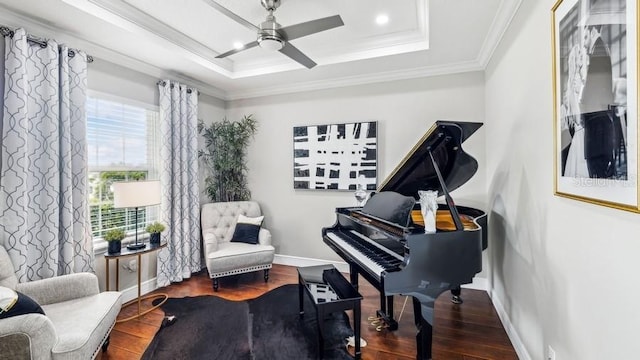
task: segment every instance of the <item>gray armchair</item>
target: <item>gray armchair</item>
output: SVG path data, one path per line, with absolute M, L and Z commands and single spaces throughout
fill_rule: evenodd
M 204 247 L 205 259 L 209 275 L 213 282 L 214 291 L 218 290 L 220 277 L 262 270 L 264 271 L 264 281 L 267 282 L 274 257 L 275 250 L 271 243 L 271 233 L 267 229 L 260 227 L 257 244 L 253 244 L 231 241 L 236 228 L 236 223 L 240 214 L 249 217 L 261 217 L 261 211 L 258 203 L 254 201 L 236 201 L 234 202 L 221 202 L 204 204 L 201 210 L 201 222 Z
M 94 359 L 101 349 L 106 350 L 109 342 L 108 337 L 122 306 L 121 293 L 113 291 L 100 293 L 97 276 L 90 273 L 78 273 L 24 283 L 18 283 L 12 263 L 4 247 L 0 246 L 0 286 L 7 287 L 24 294 L 37 302 L 42 308 L 45 314 L 32 313 L 0 319 L 0 359 Z

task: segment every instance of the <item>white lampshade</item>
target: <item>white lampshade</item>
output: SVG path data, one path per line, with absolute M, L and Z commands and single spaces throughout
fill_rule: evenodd
M 148 181 L 113 182 L 112 186 L 114 197 L 114 208 L 142 207 L 160 204 L 161 200 L 161 194 L 160 181 L 156 180 L 151 180 Z

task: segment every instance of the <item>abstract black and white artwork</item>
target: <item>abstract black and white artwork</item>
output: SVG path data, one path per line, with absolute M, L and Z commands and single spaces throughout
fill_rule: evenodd
M 377 183 L 377 122 L 372 122 L 353 123 L 294 127 L 293 131 L 294 149 L 294 189 L 320 189 L 343 190 L 356 190 L 360 184 L 367 190 L 375 190 Z

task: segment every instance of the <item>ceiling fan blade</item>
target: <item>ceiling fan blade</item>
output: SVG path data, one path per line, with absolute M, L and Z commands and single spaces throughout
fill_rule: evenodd
M 219 11 L 233 20 L 246 27 L 252 31 L 259 31 L 260 29 L 256 26 L 248 21 L 244 19 L 232 12 L 215 1 L 211 0 L 206 0 L 209 4 L 211 6 Z
M 278 29 L 278 32 L 282 34 L 287 41 L 330 29 L 344 25 L 343 21 L 339 15 L 335 15 L 333 16 L 327 17 L 293 25 Z
M 257 41 L 253 41 L 244 45 L 242 48 L 238 49 L 234 49 L 226 52 L 215 57 L 218 58 L 223 58 L 234 54 L 257 46 L 258 42 Z
M 304 54 L 298 49 L 294 46 L 287 42 L 282 49 L 278 50 L 282 53 L 299 63 L 310 69 L 317 65 L 316 63 Z

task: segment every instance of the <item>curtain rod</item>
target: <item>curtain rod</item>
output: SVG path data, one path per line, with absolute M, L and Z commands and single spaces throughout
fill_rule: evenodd
M 192 88 L 187 87 L 187 93 L 190 93 L 194 90 L 196 91 L 197 95 L 200 95 L 200 91 L 196 89 L 190 89 Z M 160 80 L 155 84 L 158 85 L 164 86 L 166 85 L 166 81 L 162 80 Z M 174 85 L 174 84 L 172 82 L 170 85 L 172 89 Z
M 36 37 L 30 34 L 27 34 L 27 41 L 38 45 L 43 48 L 47 47 L 47 40 L 43 38 Z M 0 26 L 0 34 L 5 37 L 7 36 L 14 37 L 15 31 L 5 26 Z M 74 57 L 77 50 L 69 48 L 68 53 L 68 57 Z M 87 54 L 87 62 L 90 63 L 94 61 L 93 57 Z

